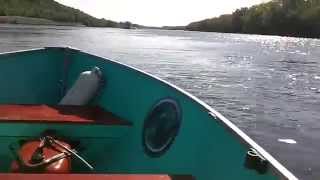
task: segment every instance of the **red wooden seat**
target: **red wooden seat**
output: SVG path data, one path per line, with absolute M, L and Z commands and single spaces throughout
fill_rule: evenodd
M 180 176 L 158 175 L 114 175 L 94 174 L 0 174 L 0 179 L 3 180 L 193 180 L 193 176 Z
M 50 123 L 73 124 L 89 124 L 114 125 L 131 125 L 131 123 L 127 121 L 121 119 L 97 106 L 93 107 L 89 106 L 73 106 L 59 105 L 55 106 L 43 105 L 0 105 L 0 122 L 8 122 L 39 123 Z

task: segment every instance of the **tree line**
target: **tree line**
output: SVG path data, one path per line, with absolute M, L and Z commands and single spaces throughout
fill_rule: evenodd
M 38 18 L 42 18 L 60 22 L 77 23 L 82 24 L 86 26 L 99 27 L 118 27 L 123 25 L 126 27 L 130 26 L 131 22 L 121 23 L 122 24 L 109 20 L 103 19 L 99 19 L 91 16 L 79 10 L 69 7 L 63 5 L 58 3 L 53 0 L 0 0 L 0 16 L 18 16 Z
M 305 37 L 320 37 L 320 0 L 272 0 L 272 1 L 253 6 L 249 8 L 244 8 L 238 9 L 231 14 L 226 14 L 219 17 L 203 20 L 198 22 L 194 22 L 186 26 L 185 30 L 217 32 L 238 33 L 259 34 Z

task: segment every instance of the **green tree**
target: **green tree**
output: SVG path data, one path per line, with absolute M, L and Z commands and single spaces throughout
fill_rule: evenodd
M 224 15 L 217 18 L 213 18 L 189 24 L 186 28 L 188 30 L 206 31 L 225 32 L 247 33 L 280 35 L 310 37 L 320 37 L 320 0 L 275 0 L 248 8 L 242 8 L 237 10 L 230 15 Z

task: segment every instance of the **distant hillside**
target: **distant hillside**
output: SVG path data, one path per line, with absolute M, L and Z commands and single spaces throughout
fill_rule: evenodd
M 237 10 L 232 14 L 228 14 L 218 17 L 192 23 L 186 26 L 186 30 L 199 31 L 224 32 L 233 33 L 265 34 L 270 35 L 296 36 L 301 37 L 320 37 L 320 0 L 272 0 L 272 1 L 248 8 L 242 8 Z
M 131 23 L 127 22 L 128 23 L 119 23 L 109 20 L 103 19 L 99 19 L 91 16 L 79 10 L 69 7 L 63 5 L 58 3 L 53 0 L 0 0 L 0 16 L 16 16 L 23 17 L 40 18 L 50 20 L 57 22 L 64 22 L 69 23 L 82 24 L 86 26 L 97 27 L 117 27 L 126 26 L 123 28 L 130 28 Z

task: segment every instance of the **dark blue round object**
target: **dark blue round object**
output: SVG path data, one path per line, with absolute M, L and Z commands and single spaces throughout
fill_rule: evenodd
M 181 112 L 180 108 L 178 104 L 175 100 L 169 98 L 161 100 L 156 104 L 153 107 L 145 120 L 143 130 L 143 144 L 146 154 L 152 157 L 159 157 L 163 155 L 169 148 L 172 144 L 179 131 L 181 123 Z

